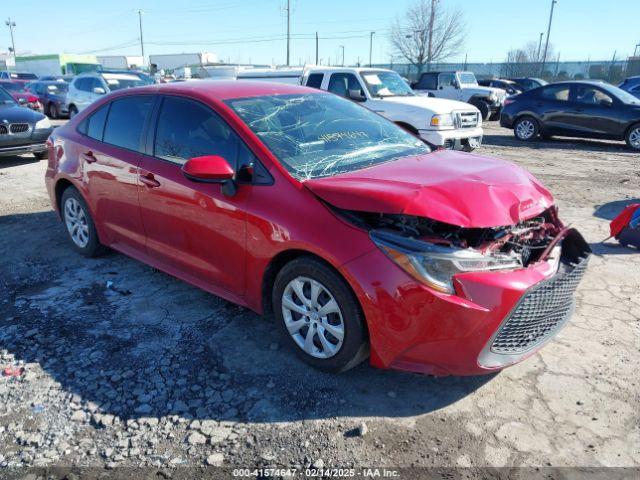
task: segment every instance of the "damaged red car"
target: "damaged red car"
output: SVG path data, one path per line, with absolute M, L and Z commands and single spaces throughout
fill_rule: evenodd
M 110 247 L 233 302 L 273 317 L 287 342 L 309 364 L 328 371 L 344 371 L 369 357 L 372 365 L 438 375 L 481 374 L 501 369 L 534 353 L 560 330 L 572 314 L 575 290 L 585 270 L 591 250 L 579 233 L 561 223 L 551 194 L 528 172 L 506 161 L 452 151 L 433 151 L 423 142 L 377 114 L 338 96 L 299 86 L 220 81 L 158 85 L 122 91 L 101 98 L 51 135 L 46 183 L 53 207 L 58 211 L 74 248 L 89 258 Z

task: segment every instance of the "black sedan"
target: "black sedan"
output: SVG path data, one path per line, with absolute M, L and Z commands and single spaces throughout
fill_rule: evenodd
M 489 87 L 499 88 L 506 91 L 508 96 L 516 95 L 521 93 L 525 90 L 514 82 L 510 80 L 502 79 L 486 79 L 480 80 L 478 82 L 479 85 Z
M 46 158 L 47 154 L 46 141 L 52 131 L 52 127 L 48 118 L 40 113 L 19 105 L 6 90 L 0 87 L 0 156 L 15 155 L 27 153 L 31 153 L 38 159 Z
M 549 83 L 543 79 L 531 77 L 521 77 L 515 78 L 508 79 L 518 85 L 522 90 L 526 91 L 543 86 L 547 85 Z
M 625 140 L 631 149 L 640 151 L 640 100 L 621 89 L 603 82 L 576 81 L 550 84 L 546 86 L 531 90 L 506 100 L 501 114 L 500 123 L 502 127 L 512 128 L 517 139 L 529 142 L 540 135 L 546 138 L 553 135 L 586 138 Z

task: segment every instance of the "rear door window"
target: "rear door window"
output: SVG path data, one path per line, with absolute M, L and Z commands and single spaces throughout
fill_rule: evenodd
M 104 142 L 123 148 L 135 151 L 142 151 L 141 144 L 141 138 L 145 122 L 153 104 L 153 97 L 148 95 L 144 96 L 130 96 L 111 102 L 111 105 L 104 130 Z
M 323 73 L 313 73 L 311 74 L 310 74 L 307 80 L 306 86 L 313 88 L 320 89 L 323 81 L 324 75 Z
M 540 93 L 541 97 L 548 100 L 559 101 L 568 101 L 569 99 L 570 86 L 566 85 L 560 85 L 558 86 L 550 86 L 542 89 Z

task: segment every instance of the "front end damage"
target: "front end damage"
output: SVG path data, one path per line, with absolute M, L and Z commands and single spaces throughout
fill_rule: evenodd
M 565 227 L 558 218 L 556 207 L 551 207 L 537 215 L 510 226 L 483 228 L 463 228 L 426 218 L 400 214 L 378 214 L 344 210 L 335 210 L 342 218 L 367 231 L 379 250 L 415 282 L 413 288 L 396 273 L 381 281 L 367 294 L 379 308 L 383 297 L 395 296 L 393 309 L 387 301 L 377 317 L 390 319 L 372 327 L 372 364 L 439 375 L 485 373 L 503 368 L 531 355 L 558 332 L 571 316 L 574 304 L 574 292 L 585 271 L 590 253 L 589 246 L 575 229 Z M 387 342 L 387 338 L 407 338 L 399 348 Z

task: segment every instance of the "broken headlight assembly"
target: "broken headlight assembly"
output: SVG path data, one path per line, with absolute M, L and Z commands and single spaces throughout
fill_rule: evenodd
M 454 294 L 453 277 L 457 273 L 496 270 L 502 270 L 522 268 L 521 260 L 518 256 L 494 252 L 485 254 L 473 249 L 454 248 L 400 236 L 396 233 L 382 230 L 371 230 L 370 235 L 373 242 L 393 261 L 415 279 L 438 291 L 450 294 Z

